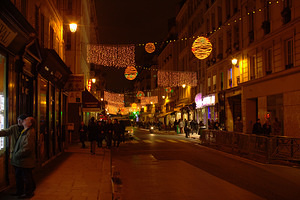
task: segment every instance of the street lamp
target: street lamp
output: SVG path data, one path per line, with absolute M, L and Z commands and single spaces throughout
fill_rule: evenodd
M 70 25 L 69 23 L 70 31 L 73 33 L 75 33 L 77 29 L 77 24 L 75 23 L 71 23 Z
M 232 59 L 232 64 L 235 66 L 237 64 L 238 60 L 235 58 Z
M 96 81 L 96 79 L 94 78 L 92 78 L 92 83 L 95 83 Z
M 162 96 L 162 99 L 165 99 L 165 96 Z
M 182 87 L 185 88 L 186 86 L 186 84 L 183 84 Z

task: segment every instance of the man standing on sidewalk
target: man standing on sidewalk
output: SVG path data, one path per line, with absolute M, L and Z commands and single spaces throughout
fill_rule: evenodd
M 29 198 L 33 196 L 36 187 L 35 182 L 33 178 L 32 171 L 36 164 L 36 157 L 35 153 L 36 145 L 35 141 L 36 141 L 35 123 L 35 119 L 32 117 L 28 117 L 21 123 L 24 127 L 15 144 L 14 149 L 12 153 L 11 163 L 15 168 L 16 179 L 17 193 L 15 194 L 21 194 L 19 198 Z
M 6 129 L 4 129 L 0 130 L 0 137 L 6 136 L 10 136 L 10 158 L 15 146 L 17 140 L 21 132 L 24 128 L 22 124 L 23 120 L 25 120 L 28 116 L 24 114 L 23 114 L 19 116 L 18 116 L 17 120 L 17 124 L 15 124 Z

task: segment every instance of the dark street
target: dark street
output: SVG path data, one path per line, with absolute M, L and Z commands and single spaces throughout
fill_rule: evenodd
M 134 140 L 120 146 L 119 148 L 113 148 L 112 152 L 113 168 L 113 176 L 117 183 L 115 183 L 115 195 L 125 200 L 144 199 L 242 199 L 270 199 L 274 200 L 293 199 L 297 199 L 300 194 L 299 190 L 300 182 L 300 168 L 267 164 L 263 164 L 205 147 L 198 144 L 198 140 L 176 135 L 167 135 L 151 134 L 146 130 L 140 130 L 136 129 Z

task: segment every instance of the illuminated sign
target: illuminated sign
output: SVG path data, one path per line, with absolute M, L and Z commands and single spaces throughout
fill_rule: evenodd
M 212 95 L 206 96 L 202 98 L 202 94 L 200 93 L 196 95 L 195 100 L 196 104 L 196 108 L 202 108 L 202 107 L 215 105 L 215 95 Z

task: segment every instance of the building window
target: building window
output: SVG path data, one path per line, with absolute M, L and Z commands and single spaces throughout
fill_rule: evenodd
M 222 7 L 218 7 L 218 27 L 222 26 Z
M 1 130 L 5 128 L 6 121 L 5 117 L 6 113 L 6 108 L 7 108 L 6 104 L 6 100 L 5 96 L 6 92 L 6 86 L 5 82 L 6 82 L 5 74 L 6 58 L 2 55 L 0 53 L 0 75 L 1 73 L 0 84 L 0 128 Z M 4 153 L 5 149 L 5 139 L 4 137 L 0 137 L 0 154 Z
M 39 34 L 39 22 L 40 24 L 39 19 L 39 7 L 37 6 L 35 6 L 35 29 L 38 34 Z
M 211 92 L 211 78 L 209 76 L 208 81 L 208 92 Z
M 285 51 L 286 63 L 286 67 L 287 69 L 293 67 L 294 60 L 293 51 L 293 39 L 288 39 L 287 41 L 286 39 L 285 46 Z
M 266 64 L 265 62 L 266 66 L 265 68 L 266 70 L 266 74 L 271 74 L 272 72 L 273 61 L 273 57 L 272 48 L 270 48 L 266 50 Z
M 227 54 L 231 54 L 232 49 L 231 51 L 232 36 L 231 31 L 232 30 L 227 31 L 227 52 L 226 50 Z
M 254 80 L 256 76 L 256 60 L 255 56 L 251 56 L 250 59 L 250 80 Z
M 231 67 L 228 71 L 228 85 L 230 89 L 233 85 L 232 78 L 232 69 Z
M 216 90 L 216 75 L 214 75 L 213 78 L 213 92 L 217 91 Z
M 50 49 L 53 49 L 54 45 L 54 30 L 51 26 L 50 28 Z
M 68 0 L 67 3 L 67 12 L 68 14 L 72 14 L 72 6 L 73 8 L 72 1 L 74 0 Z
M 41 14 L 41 47 L 43 48 L 45 44 L 44 45 L 45 37 L 44 39 L 45 31 L 44 33 L 45 23 L 45 18 L 43 14 Z
M 69 30 L 66 34 L 66 50 L 71 50 L 71 34 L 72 34 Z
M 22 0 L 21 3 L 21 12 L 26 19 L 27 17 L 27 0 Z
M 220 80 L 220 87 L 222 91 L 224 88 L 224 74 L 225 73 L 221 72 L 220 77 L 221 82 Z
M 238 0 L 233 0 L 233 12 L 236 13 L 238 12 Z
M 226 0 L 226 18 L 229 19 L 231 15 L 230 14 L 230 0 Z

